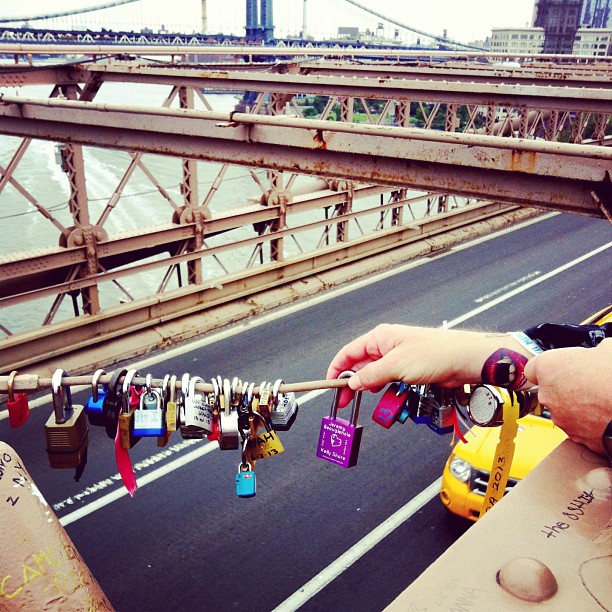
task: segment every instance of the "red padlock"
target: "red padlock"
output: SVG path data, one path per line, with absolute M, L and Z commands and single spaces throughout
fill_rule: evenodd
M 400 394 L 400 386 L 396 383 L 391 383 L 379 401 L 372 415 L 372 420 L 388 430 L 396 421 L 399 414 L 407 399 L 409 389 L 407 386 Z
M 13 393 L 14 378 L 18 373 L 18 371 L 12 371 L 9 376 L 8 381 L 8 399 L 7 406 L 9 414 L 9 421 L 12 428 L 19 428 L 26 422 L 29 417 L 30 411 L 28 401 L 27 393 Z

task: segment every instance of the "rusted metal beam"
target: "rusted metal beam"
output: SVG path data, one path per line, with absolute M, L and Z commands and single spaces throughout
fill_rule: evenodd
M 570 87 L 566 85 L 553 87 L 549 84 L 534 84 L 518 88 L 515 83 L 502 82 L 498 83 L 453 82 L 410 79 L 394 79 L 389 76 L 382 78 L 366 77 L 355 79 L 350 73 L 343 79 L 337 75 L 315 74 L 284 74 L 245 72 L 234 70 L 218 71 L 186 68 L 170 70 L 164 68 L 144 66 L 113 65 L 93 65 L 87 69 L 93 74 L 100 74 L 104 80 L 111 82 L 129 82 L 178 85 L 204 88 L 213 90 L 226 89 L 241 91 L 271 91 L 275 93 L 320 95 L 365 98 L 421 100 L 431 102 L 535 108 L 604 113 L 612 113 L 612 91 L 609 86 L 605 88 Z
M 30 100 L 2 95 L 0 99 L 0 133 L 136 151 L 319 175 L 443 192 L 603 217 L 600 206 L 593 198 L 593 193 L 609 207 L 612 151 L 604 147 L 401 128 L 232 113 L 212 113 L 196 111 L 86 103 L 66 100 Z
M 460 65 L 456 62 L 439 63 L 432 65 L 408 65 L 404 63 L 362 62 L 356 63 L 321 61 L 295 63 L 295 68 L 288 64 L 285 71 L 293 70 L 301 74 L 343 77 L 409 79 L 428 81 L 465 82 L 488 84 L 507 84 L 529 86 L 533 85 L 559 87 L 609 88 L 611 79 L 610 66 L 607 64 L 598 69 L 588 65 L 573 64 L 567 65 L 547 65 L 527 64 L 519 68 L 506 68 L 478 62 L 465 62 Z M 220 65 L 218 69 L 223 70 L 228 68 Z

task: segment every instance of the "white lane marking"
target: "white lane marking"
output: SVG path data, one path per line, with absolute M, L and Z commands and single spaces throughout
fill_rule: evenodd
M 612 247 L 612 241 L 611 241 L 547 273 L 512 290 L 507 293 L 448 322 L 448 327 L 453 327 L 515 296 L 567 270 Z
M 122 481 L 119 473 L 116 473 L 111 476 L 95 483 L 67 498 L 53 504 L 52 507 L 56 512 L 70 506 L 77 504 L 86 498 L 94 495 Z M 140 461 L 133 465 L 133 469 L 135 473 L 142 471 L 149 467 L 183 451 L 187 448 L 202 442 L 202 440 L 192 439 L 187 439 L 167 447 L 163 450 Z
M 137 481 L 140 488 L 158 479 L 219 448 L 217 442 L 210 442 L 182 456 L 175 459 L 145 475 Z M 60 523 L 64 526 L 68 525 L 98 510 L 123 497 L 129 494 L 127 490 L 124 486 L 107 494 L 97 500 L 86 505 L 66 515 L 60 519 Z
M 476 303 L 480 303 L 484 302 L 513 288 L 540 275 L 543 272 L 537 270 L 518 279 L 482 296 L 477 298 L 474 300 Z
M 440 477 L 425 489 L 349 549 L 274 609 L 273 612 L 292 612 L 296 610 L 320 591 L 382 540 L 430 501 L 439 493 L 442 479 Z

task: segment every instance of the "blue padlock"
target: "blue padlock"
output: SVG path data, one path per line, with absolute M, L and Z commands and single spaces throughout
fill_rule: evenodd
M 236 488 L 236 494 L 237 496 L 246 498 L 255 496 L 256 492 L 256 477 L 255 473 L 251 468 L 251 464 L 247 462 L 245 463 L 240 463 L 238 467 L 238 471 L 235 478 Z
M 106 373 L 104 369 L 99 369 L 92 375 L 92 395 L 85 405 L 85 412 L 87 415 L 89 422 L 92 426 L 105 426 L 105 419 L 103 413 L 103 404 L 108 392 L 108 388 L 105 385 L 99 388 L 98 383 L 100 377 Z
M 152 374 L 146 374 L 145 390 L 140 397 L 139 409 L 134 412 L 133 431 L 133 435 L 144 437 L 158 437 L 166 434 L 166 422 L 165 413 L 162 406 L 162 397 L 160 392 L 152 388 Z

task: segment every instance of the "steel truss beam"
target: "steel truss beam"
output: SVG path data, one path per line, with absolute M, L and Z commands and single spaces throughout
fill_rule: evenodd
M 136 65 L 111 64 L 49 69 L 15 74 L 11 71 L 0 72 L 0 85 L 55 83 L 65 84 L 113 82 L 172 85 L 178 87 L 193 87 L 207 90 L 266 91 L 289 95 L 302 94 L 390 100 L 422 100 L 428 102 L 552 110 L 576 112 L 612 113 L 612 92 L 609 88 L 560 85 L 553 88 L 550 84 L 539 84 L 536 78 L 528 87 L 520 81 L 508 83 L 508 78 L 503 82 L 486 83 L 461 80 L 455 82 L 366 76 L 356 79 L 351 69 L 346 69 L 342 78 L 335 74 L 287 74 L 261 73 L 236 70 L 217 70 L 186 68 L 165 68 Z
M 371 125 L 364 125 L 234 113 L 221 113 L 86 103 L 68 100 L 32 100 L 0 95 L 0 133 L 11 135 L 196 159 L 333 177 L 441 192 L 603 217 L 612 207 L 612 151 L 606 147 L 549 142 Z

